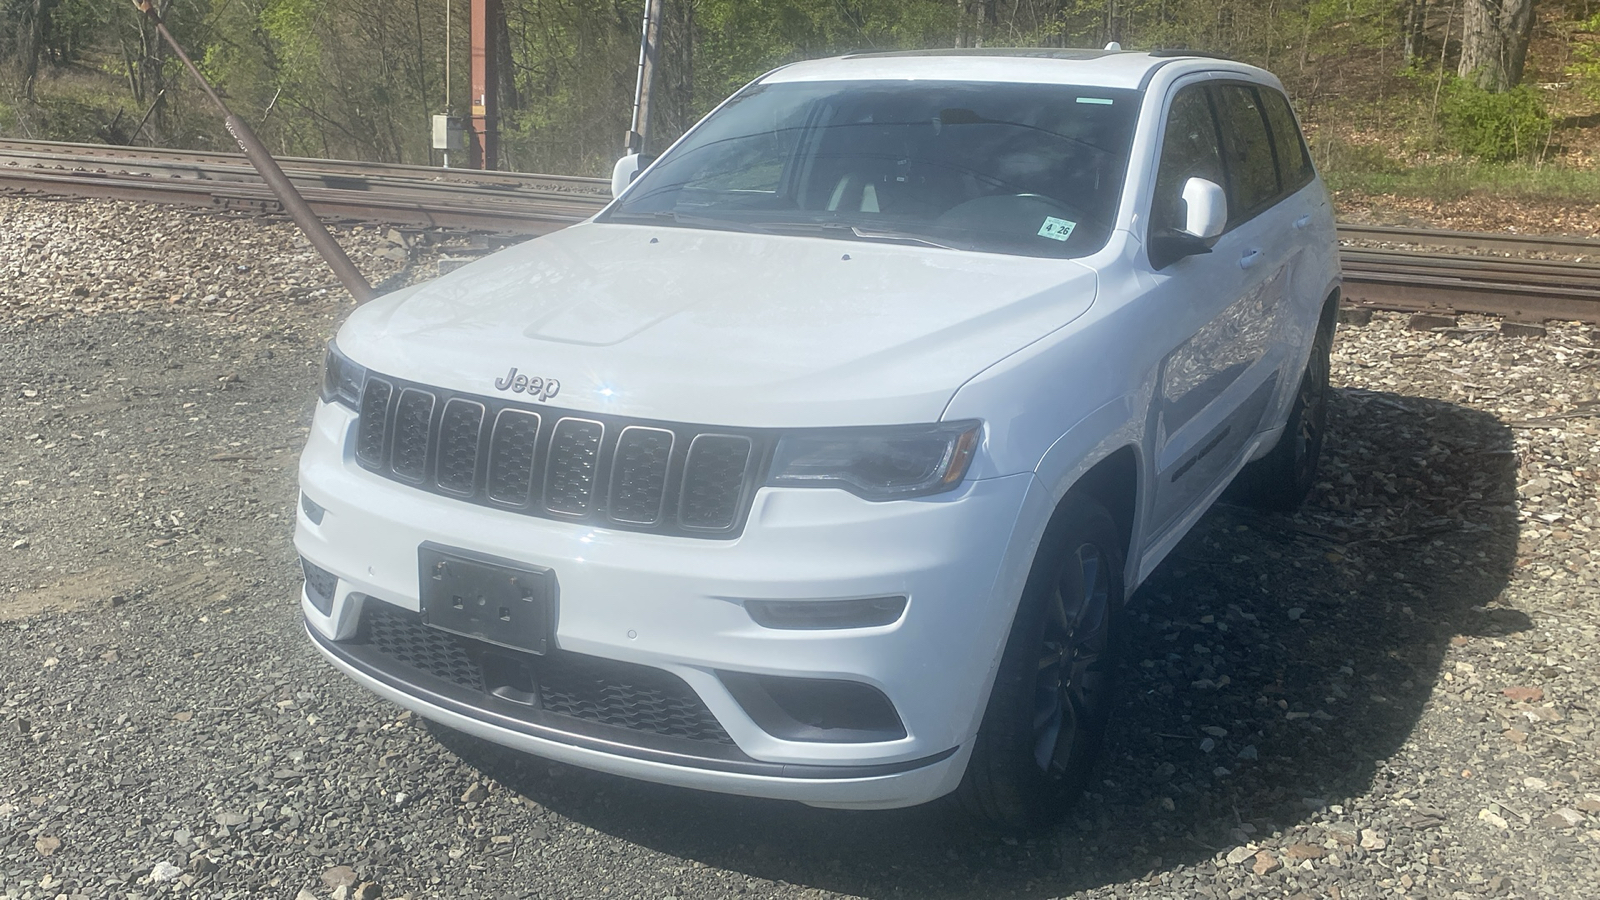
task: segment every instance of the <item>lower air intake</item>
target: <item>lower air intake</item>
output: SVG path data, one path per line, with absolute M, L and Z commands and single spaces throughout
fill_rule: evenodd
M 364 644 L 385 670 L 398 675 L 416 671 L 477 693 L 483 698 L 515 696 L 546 713 L 639 732 L 730 745 L 734 743 L 694 691 L 678 677 L 661 669 L 557 650 L 542 656 L 514 652 L 435 629 L 423 623 L 420 615 L 368 597 L 364 602 L 359 636 L 350 644 Z

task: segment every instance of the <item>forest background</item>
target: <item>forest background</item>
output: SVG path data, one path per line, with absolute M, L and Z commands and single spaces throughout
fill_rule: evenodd
M 1499 195 L 1600 205 L 1600 0 L 666 0 L 651 149 L 663 147 L 729 93 L 766 70 L 789 61 L 856 50 L 974 46 L 1098 47 L 1114 39 L 1130 49 L 1187 48 L 1219 53 L 1269 68 L 1281 77 L 1310 133 L 1317 161 L 1336 190 L 1422 196 Z M 434 113 L 467 111 L 467 0 L 165 0 L 157 4 L 180 41 L 275 153 L 438 165 L 429 141 Z M 127 0 L 0 0 L 0 137 L 231 150 L 221 123 L 146 21 Z M 517 171 L 603 175 L 622 150 L 630 113 L 644 0 L 502 0 L 503 18 L 491 30 L 500 47 L 501 166 Z

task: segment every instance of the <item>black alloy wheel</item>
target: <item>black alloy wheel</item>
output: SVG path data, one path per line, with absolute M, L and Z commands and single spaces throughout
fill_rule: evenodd
M 1110 611 L 1105 557 L 1093 543 L 1083 543 L 1069 554 L 1048 604 L 1044 626 L 1045 634 L 1038 661 L 1033 722 L 1033 752 L 1035 764 L 1050 778 L 1064 777 L 1078 761 L 1072 757 L 1080 745 L 1079 730 L 1103 716 L 1110 676 L 1106 669 L 1110 659 Z
M 1110 513 L 1097 500 L 1069 495 L 1046 530 L 1019 603 L 958 798 L 971 814 L 1002 831 L 1025 832 L 1057 821 L 1081 791 L 1097 758 L 1115 698 L 1117 678 L 1117 628 L 1123 600 L 1123 537 Z

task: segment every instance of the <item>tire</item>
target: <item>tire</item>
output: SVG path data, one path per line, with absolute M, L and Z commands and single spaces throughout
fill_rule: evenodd
M 1320 317 L 1309 360 L 1301 378 L 1292 408 L 1278 442 L 1268 454 L 1246 465 L 1236 477 L 1228 493 L 1228 499 L 1258 509 L 1289 513 L 1301 505 L 1315 483 L 1317 468 L 1325 436 L 1330 388 L 1331 351 L 1337 324 L 1338 303 L 1335 297 L 1326 304 Z
M 1069 497 L 1046 530 L 1024 589 L 964 778 L 956 793 L 963 806 L 977 818 L 1006 832 L 1026 832 L 1058 821 L 1083 788 L 1098 755 L 1116 693 L 1118 624 L 1123 598 L 1123 552 L 1119 530 L 1107 509 L 1091 499 Z

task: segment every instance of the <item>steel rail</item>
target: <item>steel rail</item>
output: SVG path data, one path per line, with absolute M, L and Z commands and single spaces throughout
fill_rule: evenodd
M 1340 224 L 1345 302 L 1374 309 L 1493 314 L 1523 321 L 1555 319 L 1600 323 L 1600 265 L 1583 260 L 1600 260 L 1600 240 L 1579 237 L 1482 233 L 1385 226 Z M 545 234 L 590 217 L 610 200 L 607 179 L 302 158 L 281 158 L 282 169 L 320 217 L 341 221 L 529 235 Z M 281 206 L 240 154 L 27 141 L 0 140 L 0 190 L 194 205 L 258 215 L 282 214 Z M 1491 253 L 1554 253 L 1569 259 L 1508 258 Z M 1434 252 L 1397 248 L 1472 248 L 1486 253 Z
M 1556 235 L 1530 235 L 1488 232 L 1473 232 L 1400 226 L 1388 226 L 1341 223 L 1338 231 L 1342 240 L 1430 247 L 1456 247 L 1524 253 L 1541 252 L 1600 257 L 1600 238 Z
M 0 139 L 0 166 L 52 163 L 68 166 L 84 165 L 86 160 L 95 160 L 100 167 L 113 166 L 123 169 L 161 172 L 182 171 L 180 164 L 191 164 L 193 178 L 239 175 L 258 181 L 243 154 L 139 147 Z M 281 156 L 276 159 L 285 170 L 333 177 L 350 176 L 359 178 L 491 187 L 589 195 L 609 201 L 610 180 L 606 178 L 539 174 Z

